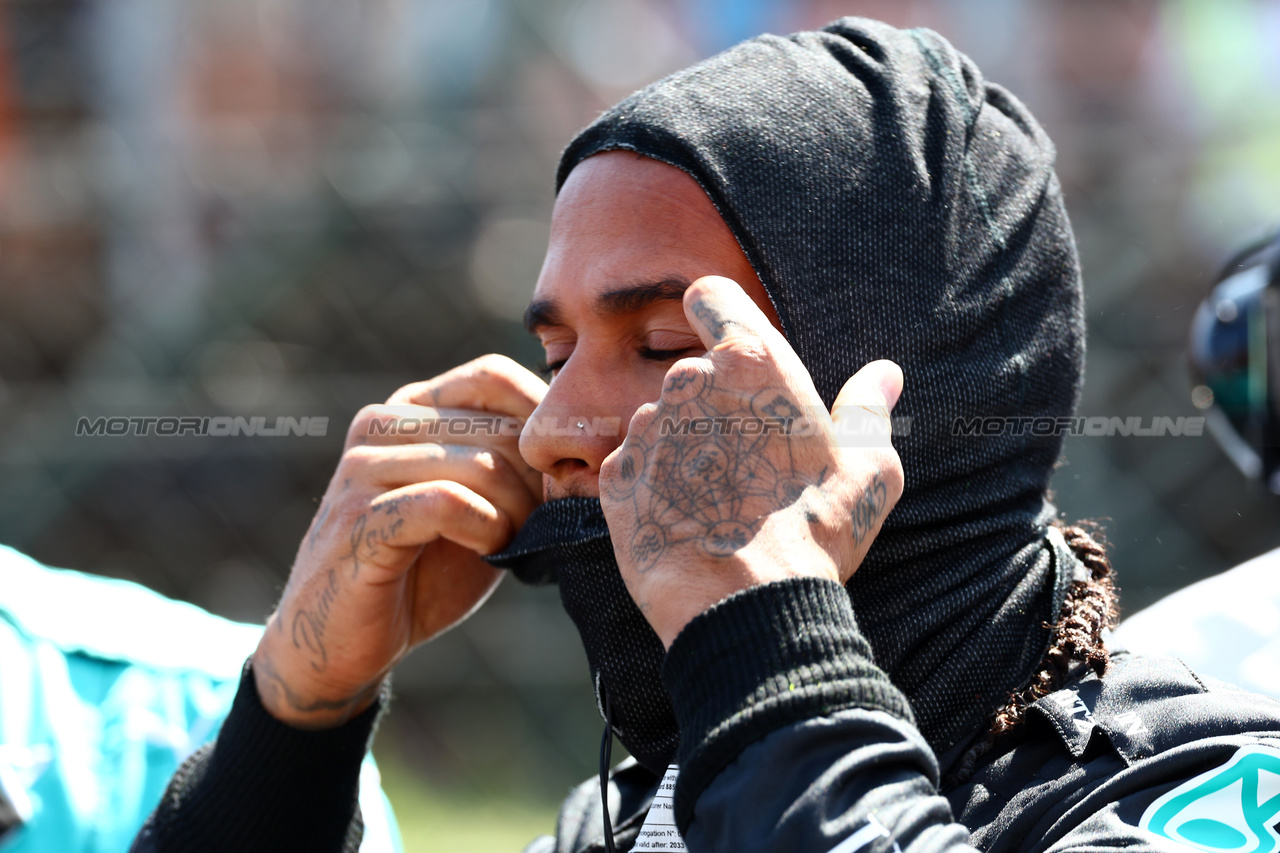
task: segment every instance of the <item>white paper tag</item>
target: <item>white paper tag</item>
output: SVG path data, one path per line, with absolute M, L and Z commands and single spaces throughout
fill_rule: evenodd
M 681 851 L 686 849 L 675 823 L 673 803 L 675 786 L 679 771 L 677 765 L 670 765 L 665 773 L 652 802 L 632 853 L 650 853 L 654 851 Z

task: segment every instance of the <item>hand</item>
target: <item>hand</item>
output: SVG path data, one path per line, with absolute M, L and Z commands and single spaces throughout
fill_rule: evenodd
M 542 499 L 541 475 L 525 463 L 518 451 L 519 431 L 547 389 L 538 377 L 507 358 L 490 355 L 468 363 L 435 378 L 400 388 L 384 405 L 365 406 L 351 424 L 341 460 L 300 549 L 281 600 L 253 657 L 253 674 L 264 705 L 275 718 L 302 728 L 337 726 L 369 706 L 387 672 L 413 648 L 460 622 L 486 600 L 502 575 L 479 558 L 502 548 Z
M 903 470 L 889 439 L 889 413 L 902 389 L 902 373 L 891 361 L 869 363 L 845 384 L 829 416 L 799 357 L 750 298 L 731 280 L 712 276 L 697 279 L 684 294 L 684 310 L 691 325 L 708 349 L 705 357 L 680 359 L 667 373 L 659 401 L 642 406 L 632 418 L 624 443 L 605 460 L 600 473 L 601 499 L 621 571 L 632 597 L 667 647 L 692 618 L 736 591 L 787 577 L 816 576 L 845 583 L 857 568 L 903 489 Z

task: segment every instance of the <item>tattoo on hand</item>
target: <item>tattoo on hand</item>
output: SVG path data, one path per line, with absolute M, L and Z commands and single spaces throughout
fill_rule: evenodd
M 367 515 L 362 513 L 353 524 L 349 539 L 350 549 L 349 556 L 352 562 L 351 575 L 352 580 L 358 577 L 360 567 L 359 558 L 359 547 L 364 535 L 367 524 Z
M 391 500 L 383 502 L 372 508 L 376 512 L 381 512 L 388 515 L 399 515 L 401 505 L 413 499 L 408 496 L 401 496 Z
M 314 549 L 320 533 L 321 529 L 328 517 L 332 508 L 332 500 L 325 502 L 313 522 L 312 530 L 308 540 L 308 550 Z
M 315 671 L 322 671 L 327 667 L 328 661 L 325 639 L 331 609 L 339 590 L 337 571 L 329 569 L 327 573 L 327 581 L 314 608 L 296 610 L 292 622 L 292 643 L 297 650 L 310 652 L 311 656 L 310 665 Z
M 637 571 L 644 573 L 656 566 L 668 550 L 683 543 L 696 543 L 710 556 L 726 559 L 747 546 L 759 530 L 764 517 L 758 512 L 761 505 L 782 508 L 798 503 L 809 518 L 809 487 L 821 485 L 828 475 L 825 466 L 816 478 L 801 472 L 794 463 L 805 439 L 791 433 L 801 412 L 785 389 L 774 387 L 746 396 L 736 390 L 720 391 L 713 376 L 694 369 L 669 376 L 659 406 L 658 418 L 674 426 L 673 431 L 629 435 L 619 455 L 616 477 L 606 484 L 613 498 L 633 501 L 639 524 L 628 545 Z M 759 431 L 736 429 L 746 416 L 766 425 Z M 692 432 L 694 421 L 708 427 L 705 431 Z
M 337 569 L 329 568 L 325 576 L 326 581 L 314 606 L 296 609 L 289 623 L 290 638 L 295 649 L 309 653 L 311 668 L 322 672 L 328 665 L 328 653 L 325 641 L 332 609 L 340 591 L 340 577 Z M 343 560 L 351 561 L 350 579 L 355 580 L 359 576 L 362 556 L 369 560 L 376 555 L 380 546 L 390 544 L 406 522 L 405 518 L 397 517 L 381 527 L 370 531 L 368 513 L 363 513 L 353 522 L 349 537 L 349 552 Z M 373 512 L 399 516 L 399 505 L 408 498 L 402 498 L 374 508 Z M 317 518 L 309 540 L 308 548 L 314 546 L 320 525 L 330 513 L 327 506 Z M 280 630 L 284 630 L 282 618 L 275 622 Z
M 860 547 L 874 529 L 884 513 L 887 503 L 887 487 L 881 474 L 877 472 L 873 479 L 856 502 L 852 512 L 853 534 L 854 547 Z

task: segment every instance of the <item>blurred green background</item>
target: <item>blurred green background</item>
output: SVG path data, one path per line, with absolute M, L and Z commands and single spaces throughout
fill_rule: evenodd
M 1280 1 L 1262 0 L 185 0 L 7 0 L 0 8 L 0 540 L 51 564 L 132 579 L 238 620 L 261 621 L 268 615 L 339 453 L 346 424 L 360 406 L 484 352 L 503 351 L 532 366 L 539 354 L 518 323 L 542 260 L 558 150 L 600 110 L 638 86 L 760 31 L 789 32 L 853 13 L 940 31 L 1030 106 L 1059 145 L 1059 171 L 1082 250 L 1090 331 L 1084 415 L 1192 416 L 1183 348 L 1191 315 L 1229 251 L 1280 219 Z M 553 590 L 506 584 L 472 620 L 411 657 L 396 675 L 397 699 L 376 747 L 411 850 L 514 850 L 554 825 L 555 807 L 569 786 L 595 772 L 600 730 L 581 649 Z M 1277 500 L 1241 478 L 1208 438 L 1071 438 L 1054 485 L 1065 516 L 1102 518 L 1110 534 L 1128 611 L 1280 543 Z M 115 415 L 329 416 L 327 437 L 75 437 L 77 418 Z

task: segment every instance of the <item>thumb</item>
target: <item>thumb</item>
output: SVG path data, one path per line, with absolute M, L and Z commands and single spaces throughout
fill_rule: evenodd
M 852 443 L 861 446 L 889 445 L 891 434 L 890 413 L 900 397 L 904 381 L 903 373 L 897 364 L 888 360 L 878 360 L 869 363 L 852 376 L 844 385 L 834 401 L 831 414 L 838 442 L 842 444 Z

